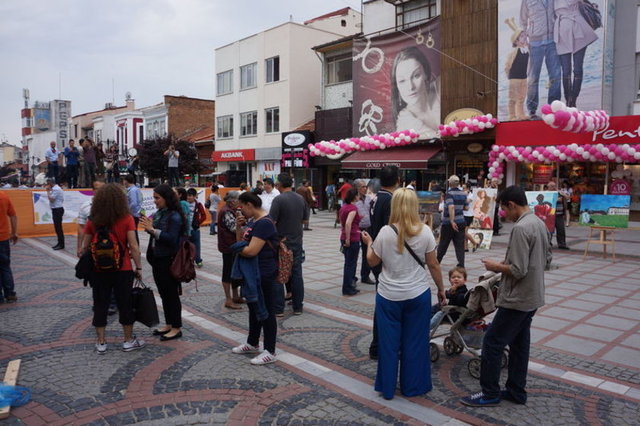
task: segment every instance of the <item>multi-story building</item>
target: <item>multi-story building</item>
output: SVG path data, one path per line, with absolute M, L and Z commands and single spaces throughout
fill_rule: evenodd
M 214 156 L 220 172 L 235 171 L 238 179 L 252 183 L 266 175 L 273 175 L 279 172 L 282 153 L 282 133 L 296 128 L 313 119 L 316 108 L 321 102 L 320 80 L 322 73 L 321 63 L 311 47 L 359 32 L 360 13 L 348 7 L 307 21 L 302 24 L 290 21 L 216 49 L 215 53 L 216 73 L 216 149 Z M 240 182 L 228 182 L 233 185 Z
M 104 144 L 109 144 L 115 140 L 115 133 L 114 116 L 123 112 L 135 110 L 135 100 L 127 93 L 124 106 L 116 106 L 112 103 L 106 103 L 104 109 L 80 114 L 72 117 L 70 127 L 70 138 L 77 140 L 81 138 L 89 138 L 97 142 L 101 142 Z

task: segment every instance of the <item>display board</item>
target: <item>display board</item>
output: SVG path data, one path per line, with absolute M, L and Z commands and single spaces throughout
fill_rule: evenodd
M 579 224 L 586 226 L 604 226 L 620 228 L 628 228 L 630 205 L 630 195 L 612 195 L 590 194 L 582 194 L 580 201 L 580 209 Z
M 534 213 L 538 217 L 545 223 L 549 232 L 553 233 L 555 230 L 555 216 L 558 197 L 558 192 L 554 191 L 527 191 L 526 194 L 529 207 Z

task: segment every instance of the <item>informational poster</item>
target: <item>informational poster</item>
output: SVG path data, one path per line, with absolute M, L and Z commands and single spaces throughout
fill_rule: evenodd
M 362 36 L 354 40 L 353 53 L 353 136 L 372 135 L 412 129 L 420 134 L 420 139 L 435 138 L 440 122 L 440 75 L 441 65 L 439 25 L 441 21 L 437 17 L 424 24 L 378 37 Z
M 627 228 L 628 226 L 630 207 L 630 195 L 611 195 L 589 194 L 582 194 L 580 201 L 580 209 L 579 224 L 586 226 L 604 226 L 620 228 Z
M 553 176 L 555 170 L 555 166 L 551 164 L 533 164 L 533 184 L 540 185 L 545 185 L 549 183 Z
M 553 233 L 555 230 L 555 216 L 558 197 L 558 192 L 552 191 L 527 191 L 526 194 L 529 207 L 534 213 L 538 217 L 545 223 L 549 232 Z
M 469 207 L 473 212 L 473 221 L 470 228 L 481 229 L 489 229 L 493 230 L 493 225 L 497 194 L 497 188 L 474 188 L 472 201 Z
M 93 190 L 68 190 L 64 192 L 64 199 L 63 206 L 64 210 L 63 223 L 76 223 L 79 211 L 82 205 L 93 197 Z M 34 224 L 53 224 L 51 210 L 46 191 L 34 191 L 32 194 L 33 200 Z M 157 211 L 153 198 L 153 189 L 145 189 L 141 190 L 143 198 L 141 211 L 144 211 L 145 215 L 149 217 L 153 216 Z M 195 188 L 198 192 L 198 201 L 204 205 L 205 201 L 205 188 Z
M 63 204 L 64 210 L 63 223 L 75 223 L 81 206 L 87 201 L 91 199 L 93 195 L 93 190 L 64 191 L 64 200 Z M 46 191 L 32 191 L 34 218 L 34 224 L 53 224 L 52 214 L 48 197 Z
M 603 87 L 610 83 L 611 64 L 605 65 L 606 55 L 614 54 L 603 47 L 605 42 L 610 43 L 609 27 L 614 21 L 609 19 L 610 8 L 615 2 L 611 0 L 589 0 L 600 13 L 601 21 L 593 20 L 587 21 L 582 13 L 578 12 L 578 1 L 564 1 L 498 0 L 498 118 L 502 121 L 525 120 L 531 117 L 540 117 L 540 107 L 555 100 L 560 100 L 566 104 L 585 111 L 609 107 L 603 103 Z M 598 13 L 586 14 L 592 17 Z
M 486 249 L 486 250 L 490 249 L 491 244 L 493 235 L 493 230 L 480 229 L 476 229 L 470 228 L 472 229 L 468 229 L 468 233 L 472 235 L 477 244 L 479 249 Z

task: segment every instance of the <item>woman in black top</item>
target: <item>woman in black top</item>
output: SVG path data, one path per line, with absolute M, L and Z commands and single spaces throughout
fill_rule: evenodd
M 275 302 L 276 278 L 278 270 L 277 261 L 278 234 L 273 221 L 262 207 L 262 200 L 252 192 L 245 192 L 238 196 L 242 213 L 238 212 L 236 220 L 236 236 L 238 241 L 247 241 L 248 245 L 240 252 L 240 256 L 247 257 L 258 257 L 260 276 L 260 287 L 269 316 L 263 321 L 258 321 L 258 303 L 248 303 L 249 311 L 249 335 L 246 343 L 232 349 L 233 353 L 241 354 L 252 353 L 260 353 L 250 361 L 255 365 L 261 365 L 276 362 L 275 350 L 277 330 L 277 323 L 275 315 Z M 259 340 L 262 329 L 264 332 L 264 351 L 259 352 Z
M 182 328 L 180 293 L 180 282 L 172 277 L 170 270 L 173 259 L 178 251 L 181 238 L 185 231 L 186 222 L 176 194 L 170 186 L 163 184 L 156 187 L 153 194 L 155 204 L 158 210 L 152 219 L 141 215 L 140 222 L 146 232 L 151 235 L 147 257 L 152 266 L 153 274 L 162 302 L 166 324 L 164 328 L 154 330 L 153 334 L 161 336 L 161 341 L 176 339 L 182 337 Z

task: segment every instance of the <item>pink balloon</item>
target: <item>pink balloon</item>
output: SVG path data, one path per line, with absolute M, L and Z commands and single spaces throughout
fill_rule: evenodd
M 551 114 L 552 112 L 551 106 L 548 104 L 546 104 L 542 106 L 541 109 L 542 114 Z

